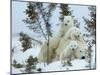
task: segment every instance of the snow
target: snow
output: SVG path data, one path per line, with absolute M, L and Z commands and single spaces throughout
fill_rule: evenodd
M 62 71 L 67 70 L 65 71 L 72 70 L 79 70 L 83 69 L 81 70 L 85 69 L 89 69 L 90 68 L 85 66 L 89 64 L 84 60 L 75 59 L 77 60 L 75 60 L 74 60 L 70 63 L 72 63 L 72 66 L 69 66 L 67 65 L 63 67 L 60 61 L 56 61 L 51 63 L 52 64 L 46 65 L 44 67 L 44 63 L 37 64 L 37 68 L 42 68 L 42 72 L 46 72 L 55 71 Z
M 12 74 L 21 73 L 22 73 L 20 69 L 15 69 L 17 68 L 12 67 L 13 71 L 12 69 Z M 21 69 L 23 69 L 22 67 Z
M 13 55 L 13 59 L 16 59 L 18 61 L 16 62 L 22 63 L 26 61 L 31 54 L 33 57 L 36 57 L 38 54 L 40 50 L 41 49 L 35 48 L 36 49 L 32 48 L 30 49 L 28 49 L 28 50 L 24 52 L 20 51 L 16 51 L 18 52 Z
M 92 46 L 92 50 L 91 57 L 92 55 L 91 60 L 91 68 L 94 69 L 96 68 L 96 60 L 94 60 L 96 57 L 96 53 L 95 49 L 96 51 L 95 47 L 96 49 L 95 45 Z

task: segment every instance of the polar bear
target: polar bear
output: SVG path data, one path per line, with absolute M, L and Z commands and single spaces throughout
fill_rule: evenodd
M 80 41 L 82 41 L 84 44 L 83 36 L 82 32 L 78 29 L 80 28 L 72 27 L 71 27 L 62 38 L 59 43 L 58 48 L 56 50 L 56 55 L 57 53 L 56 59 L 57 61 L 61 52 L 61 50 L 62 50 L 68 45 L 71 40 Z
M 60 29 L 58 29 L 58 32 L 56 34 L 49 38 L 49 43 L 48 43 L 48 41 L 45 41 L 44 44 L 42 45 L 42 47 L 38 56 L 38 60 L 39 60 L 39 62 L 47 62 L 47 56 L 48 56 L 49 60 L 51 62 L 54 56 L 52 57 L 52 53 L 55 52 L 56 48 L 58 47 L 60 39 L 61 40 L 62 36 L 64 36 L 66 32 L 68 31 L 68 29 L 69 29 L 74 26 L 74 21 L 73 18 L 71 16 L 66 16 L 64 17 L 64 22 L 60 25 Z M 48 48 L 48 45 L 49 45 L 49 48 Z M 47 52 L 50 54 L 47 54 Z M 47 45 L 47 44 L 49 44 Z M 49 50 L 47 51 L 47 50 Z
M 82 41 L 78 41 L 79 46 L 78 47 L 75 53 L 75 58 L 79 59 L 83 59 L 81 60 L 86 59 L 84 60 L 88 61 L 89 53 L 88 47 L 86 43 L 85 42 L 83 43 Z
M 64 21 L 61 23 L 59 31 L 57 32 L 58 36 L 64 36 L 65 33 L 72 27 L 74 27 L 74 18 L 71 16 L 64 16 Z
M 62 38 L 68 40 L 69 39 L 82 41 L 83 39 L 83 35 L 82 31 L 78 28 L 74 26 L 75 27 L 71 27 L 68 31 L 69 32 L 66 32 L 65 36 Z
M 48 44 L 48 42 L 46 42 L 42 45 L 42 47 L 39 53 L 39 51 L 38 60 L 39 60 L 39 62 L 45 62 L 46 63 L 47 62 L 47 56 L 49 60 L 49 64 L 51 61 L 52 58 L 51 57 L 53 55 L 53 52 L 55 52 L 57 46 L 57 47 L 60 40 L 60 38 L 50 38 L 49 44 Z M 49 46 L 48 46 L 49 45 Z
M 71 66 L 71 60 L 73 59 L 71 59 L 74 55 L 78 47 L 78 43 L 75 41 L 70 41 L 69 43 L 64 50 L 61 51 L 60 58 L 61 63 L 64 67 L 67 63 L 67 65 Z

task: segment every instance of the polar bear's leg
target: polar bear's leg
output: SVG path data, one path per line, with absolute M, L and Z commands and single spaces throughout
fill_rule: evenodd
M 67 65 L 66 64 L 65 60 L 63 60 L 62 65 L 63 67 Z
M 47 43 L 45 43 L 42 47 L 39 53 L 38 58 L 39 62 L 41 63 L 42 62 L 46 62 L 47 56 Z
M 60 55 L 60 58 L 59 58 L 62 66 L 66 66 L 63 64 L 65 64 L 64 55 L 63 51 Z
M 67 65 L 70 66 L 72 66 L 71 59 L 67 58 L 69 59 L 63 60 L 61 60 L 61 63 L 63 67 Z
M 72 66 L 71 59 L 72 58 L 69 58 L 66 63 L 68 66 Z

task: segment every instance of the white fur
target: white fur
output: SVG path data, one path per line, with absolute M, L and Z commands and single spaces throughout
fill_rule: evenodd
M 70 41 L 69 43 L 63 51 L 62 49 L 60 56 L 60 60 L 63 65 L 70 63 L 72 57 L 75 53 L 78 47 L 78 45 L 76 41 Z
M 77 28 L 75 27 L 71 27 L 68 31 L 67 33 L 66 31 L 66 33 L 62 38 L 59 43 L 59 45 L 56 51 L 57 55 L 57 57 L 58 59 L 61 52 L 61 50 L 63 50 L 69 43 L 69 42 L 73 40 L 78 41 L 83 41 L 84 43 L 81 31 Z M 78 36 L 79 36 L 79 37 L 78 38 Z
M 79 46 L 78 47 L 75 54 L 75 57 L 79 59 L 82 59 L 83 55 L 87 61 L 88 54 L 88 50 L 89 52 L 88 47 L 85 42 L 83 43 L 82 41 L 78 41 Z
M 49 60 L 51 61 L 51 58 L 53 50 L 56 50 L 57 46 L 58 47 L 60 39 L 61 41 L 62 36 L 66 35 L 65 34 L 68 30 L 69 29 L 72 27 L 73 27 L 74 23 L 74 21 L 72 17 L 70 16 L 66 16 L 64 17 L 64 21 L 61 25 L 60 28 L 57 33 L 57 34 L 52 37 L 50 37 L 49 42 L 49 50 L 47 44 L 47 40 L 46 43 L 45 41 L 42 47 L 38 56 L 39 63 L 40 62 L 46 62 L 47 60 L 47 55 L 50 55 L 49 56 Z M 48 49 L 48 51 L 49 54 L 47 54 L 47 50 Z M 66 26 L 66 24 L 67 24 L 67 25 Z
M 63 21 L 57 34 L 60 36 L 64 36 L 67 31 L 72 27 L 74 26 L 74 20 L 72 16 L 64 16 L 64 21 Z
M 51 38 L 49 39 L 49 50 L 47 45 L 47 42 L 44 43 L 41 49 L 39 55 L 38 55 L 38 60 L 39 60 L 39 62 L 47 62 L 47 56 L 49 55 L 49 61 L 51 59 L 51 57 L 53 50 L 56 50 L 57 47 L 60 40 L 60 38 Z M 48 53 L 47 53 L 47 50 L 48 50 Z M 48 54 L 49 53 L 49 54 Z

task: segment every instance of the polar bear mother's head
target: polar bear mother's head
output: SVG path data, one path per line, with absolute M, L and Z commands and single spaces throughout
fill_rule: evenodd
M 64 36 L 67 31 L 72 27 L 74 26 L 74 20 L 72 16 L 64 16 L 64 19 L 61 25 L 60 30 L 60 35 L 63 36 Z
M 64 21 L 63 22 L 65 26 L 72 25 L 74 24 L 74 21 L 72 16 L 64 16 Z

